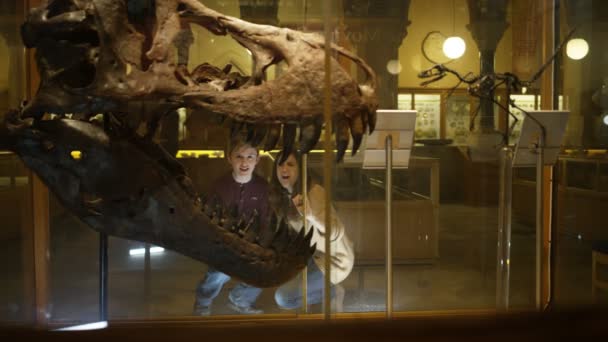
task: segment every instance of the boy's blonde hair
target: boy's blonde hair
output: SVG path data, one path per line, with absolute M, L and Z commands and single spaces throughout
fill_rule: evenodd
M 228 146 L 226 157 L 227 159 L 230 158 L 233 152 L 240 149 L 244 147 L 249 147 L 253 148 L 258 156 L 260 155 L 259 149 L 250 143 L 243 140 L 231 140 L 228 145 L 227 148 Z

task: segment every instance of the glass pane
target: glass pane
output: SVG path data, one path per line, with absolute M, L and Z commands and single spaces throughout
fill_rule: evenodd
M 50 302 L 51 320 L 68 324 L 82 324 L 99 320 L 99 235 L 64 208 L 55 196 L 51 194 L 50 201 L 50 269 L 51 274 L 50 283 Z
M 175 252 L 153 245 L 135 241 L 115 238 L 111 238 L 109 252 L 110 257 L 109 282 L 109 309 L 112 319 L 124 319 L 142 317 L 165 317 L 190 315 L 192 311 L 193 295 L 193 290 L 197 280 L 204 275 L 200 272 L 203 268 L 199 262 Z
M 571 161 L 566 163 L 567 183 L 565 184 L 569 187 L 588 190 L 593 190 L 596 186 L 596 175 L 597 167 L 596 163 L 590 162 L 581 162 Z
M 413 101 L 412 100 L 412 94 L 405 93 L 401 93 L 399 94 L 398 95 L 398 109 L 402 109 L 407 110 L 413 109 L 412 106 Z
M 453 95 L 447 98 L 446 125 L 446 139 L 452 139 L 452 145 L 466 145 L 469 131 L 469 124 L 471 108 L 470 99 L 468 96 L 458 95 Z
M 601 163 L 599 167 L 600 167 L 599 171 L 598 190 L 598 191 L 603 192 L 608 192 L 608 163 Z
M 407 108 L 407 94 L 414 94 L 414 108 L 418 111 L 415 134 L 416 144 L 411 152 L 409 169 L 393 171 L 394 309 L 399 311 L 495 308 L 497 303 L 496 268 L 500 172 L 497 148 L 503 141 L 505 114 L 501 109 L 509 106 L 503 82 L 490 94 L 483 93 L 484 73 L 493 72 L 498 79 L 508 71 L 524 80 L 529 79 L 543 63 L 537 53 L 541 40 L 539 25 L 541 16 L 547 9 L 538 4 L 527 6 L 514 2 L 477 7 L 476 2 L 454 1 L 448 6 L 439 1 L 413 1 L 408 2 L 392 1 L 358 7 L 348 2 L 345 20 L 348 30 L 357 30 L 370 35 L 377 33 L 380 38 L 355 43 L 357 53 L 370 63 L 379 77 L 380 108 Z M 349 159 L 349 164 L 335 166 L 336 185 L 334 199 L 348 232 L 352 232 L 355 249 L 355 279 L 349 278 L 345 307 L 360 311 L 386 309 L 385 288 L 384 189 L 387 181 L 383 170 L 362 170 L 362 164 Z M 513 221 L 511 273 L 509 298 L 511 307 L 528 308 L 534 306 L 534 220 Z M 443 44 L 450 35 L 463 37 L 466 47 L 462 57 L 451 59 L 444 53 Z M 521 185 L 514 186 L 514 202 L 534 198 L 534 184 L 526 173 Z M 521 217 L 534 217 L 534 201 L 525 201 L 533 205 L 518 208 Z M 388 64 L 393 58 L 397 50 L 401 67 L 396 78 Z M 367 18 L 356 17 L 362 22 L 349 24 L 348 18 L 355 13 L 366 13 Z M 489 30 L 493 33 L 490 46 L 482 39 Z M 391 98 L 392 86 L 404 91 Z M 536 84 L 527 92 L 540 93 Z M 433 68 L 440 63 L 446 68 Z M 394 41 L 385 37 L 398 37 Z
M 30 174 L 17 156 L 2 149 L 7 148 L 3 145 L 0 149 L 0 199 L 1 203 L 0 218 L 1 225 L 0 234 L 0 255 L 2 274 L 2 285 L 0 291 L 0 323 L 30 324 L 34 319 L 34 281 L 31 231 L 32 219 Z M 23 5 L 18 2 L 4 2 L 0 5 L 0 16 L 2 22 L 0 26 L 0 119 L 3 123 L 8 109 L 16 109 L 25 97 L 25 68 L 24 49 L 19 36 L 19 26 L 23 19 Z
M 440 117 L 441 99 L 440 95 L 430 94 L 415 94 L 414 98 L 415 106 L 414 106 L 417 111 L 416 129 L 416 133 L 415 137 L 418 139 L 435 139 L 439 138 L 440 130 Z
M 540 55 L 542 41 L 540 24 L 544 15 L 552 11 L 540 2 L 482 2 L 455 0 L 448 6 L 441 0 L 381 1 L 231 1 L 204 1 L 205 5 L 226 15 L 257 22 L 322 34 L 325 25 L 332 24 L 332 42 L 364 59 L 378 76 L 377 94 L 380 109 L 417 109 L 413 148 L 408 151 L 409 167 L 392 172 L 393 310 L 400 311 L 495 309 L 500 296 L 506 296 L 511 308 L 533 309 L 535 301 L 535 169 L 527 168 L 514 171 L 509 292 L 501 293 L 497 283 L 502 266 L 497 261 L 500 167 L 498 151 L 507 136 L 517 137 L 522 116 L 508 104 L 510 99 L 524 109 L 537 108 L 546 90 L 535 81 L 525 93 L 508 91 L 500 81 L 511 74 L 528 81 L 545 62 Z M 368 144 L 364 142 L 356 156 L 351 156 L 352 140 L 342 163 L 335 163 L 336 134 L 313 145 L 306 162 L 296 159 L 296 175 L 304 180 L 303 166 L 310 175 L 310 186 L 299 191 L 281 182 L 294 179 L 279 174 L 278 157 L 291 139 L 280 138 L 263 152 L 264 141 L 254 148 L 260 159 L 253 167 L 233 167 L 233 137 L 251 141 L 263 130 L 269 138 L 277 129 L 294 136 L 297 149 L 307 122 L 298 116 L 289 120 L 300 127 L 245 124 L 203 108 L 173 109 L 163 117 L 155 140 L 184 167 L 196 191 L 206 201 L 203 210 L 210 219 L 220 211 L 205 193 L 218 193 L 238 182 L 234 175 L 241 171 L 256 173 L 271 197 L 272 186 L 281 191 L 283 208 L 269 199 L 265 204 L 290 219 L 287 236 L 301 231 L 295 218 L 308 217 L 306 228 L 323 229 L 325 204 L 333 214 L 332 231 L 340 233 L 332 246 L 332 272 L 324 271 L 323 237 L 316 240 L 318 250 L 308 264 L 308 308 L 301 307 L 301 278 L 260 291 L 244 287 L 242 282 L 217 271 L 178 248 L 161 250 L 157 244 L 111 237 L 109 241 L 109 317 L 115 319 L 274 313 L 297 314 L 322 312 L 324 277 L 331 279 L 332 310 L 339 312 L 377 312 L 386 310 L 386 170 L 365 168 L 363 162 Z M 591 245 L 606 238 L 599 215 L 608 190 L 605 157 L 608 131 L 602 121 L 606 114 L 603 98 L 605 64 L 598 55 L 605 38 L 591 13 L 603 13 L 605 6 L 590 0 L 576 9 L 560 6 L 560 32 L 568 30 L 569 18 L 584 24 L 580 34 L 590 40 L 590 55 L 577 61 L 564 58 L 559 72 L 558 106 L 571 110 L 563 154 L 554 175 L 560 175 L 555 211 L 556 299 L 559 303 L 590 303 Z M 99 313 L 99 234 L 63 208 L 55 197 L 51 197 L 51 320 L 61 323 L 97 320 Z M 256 68 L 251 51 L 227 35 L 216 35 L 197 25 L 183 26 L 179 36 L 187 45 L 175 51 L 187 73 L 202 72 L 196 80 L 218 88 L 246 82 Z M 8 72 L 24 61 L 21 47 L 3 32 L 0 43 L 0 82 L 0 109 L 17 106 L 23 97 L 21 79 Z M 290 63 L 278 63 L 247 85 L 277 79 L 299 85 L 290 101 L 298 100 L 298 107 L 314 110 L 299 112 L 319 116 L 323 92 L 286 81 L 293 75 Z M 23 320 L 27 274 L 14 266 L 0 313 L 7 320 Z M 11 157 L 2 167 L 1 188 L 6 190 L 9 203 L 29 189 L 25 173 Z M 336 93 L 333 100 L 332 114 L 349 114 L 332 123 L 342 140 L 362 106 L 346 112 L 340 102 L 344 94 Z M 269 96 L 270 86 L 254 97 L 240 92 L 227 102 L 266 108 L 285 98 Z M 334 69 L 362 84 L 366 78 L 365 70 L 345 54 L 335 58 Z M 452 58 L 444 54 L 443 44 L 449 36 L 462 36 L 466 47 L 462 57 Z M 7 238 L 12 247 L 3 250 L 6 259 L 18 260 L 20 252 L 14 236 Z M 26 205 L 10 210 L 11 203 L 1 216 L 14 223 Z M 496 88 L 489 89 L 482 74 L 493 73 Z M 134 112 L 155 112 L 137 99 Z M 506 112 L 500 108 L 509 108 L 519 120 L 512 128 Z M 322 78 L 307 69 L 296 76 Z M 345 88 L 348 94 L 362 94 L 361 88 Z M 216 254 L 230 250 L 229 243 L 223 243 Z M 398 134 L 387 130 L 374 137 L 381 141 L 386 134 Z M 268 110 L 260 115 L 290 116 Z M 230 232 L 243 238 L 247 230 Z M 123 177 L 138 178 L 128 169 Z M 330 19 L 325 18 L 326 6 L 331 8 Z M 251 299 L 244 306 L 241 295 Z M 331 164 L 323 161 L 331 153 Z M 433 68 L 438 63 L 450 68 Z
M 576 28 L 562 55 L 559 77 L 562 81 L 558 89 L 562 104 L 570 113 L 563 145 L 564 149 L 559 166 L 561 176 L 557 196 L 557 233 L 555 246 L 557 258 L 555 265 L 555 304 L 563 306 L 583 306 L 608 303 L 608 293 L 598 287 L 599 282 L 607 280 L 606 267 L 600 258 L 594 263 L 593 250 L 605 255 L 605 242 L 608 238 L 603 222 L 607 198 L 606 187 L 607 169 L 608 126 L 603 120 L 608 110 L 607 79 L 604 71 L 608 63 L 601 57 L 603 48 L 608 37 L 606 32 L 598 27 L 599 23 L 605 22 L 608 8 L 604 2 L 590 0 L 573 3 L 562 1 L 567 7 L 561 7 L 559 34 L 563 37 Z M 587 46 L 586 52 L 578 48 L 582 46 Z
M 6 152 L 0 152 L 0 196 L 3 208 L 0 212 L 0 220 L 2 224 L 0 239 L 2 244 L 1 253 L 3 280 L 2 290 L 0 296 L 0 322 L 17 322 L 21 323 L 30 322 L 33 314 L 32 301 L 33 285 L 31 248 L 28 244 L 32 242 L 27 230 L 31 228 L 31 190 L 28 172 L 16 155 Z

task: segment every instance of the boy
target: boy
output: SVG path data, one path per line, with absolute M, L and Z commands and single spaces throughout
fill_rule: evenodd
M 225 209 L 236 208 L 239 216 L 251 217 L 255 209 L 259 215 L 262 222 L 266 220 L 268 213 L 268 183 L 261 177 L 254 174 L 254 170 L 259 160 L 258 150 L 246 142 L 236 142 L 231 148 L 227 159 L 233 169 L 215 181 L 208 198 L 216 196 L 222 201 Z M 210 268 L 205 277 L 197 286 L 194 310 L 194 315 L 209 315 L 212 302 L 221 290 L 224 284 L 230 280 L 230 276 Z M 263 290 L 240 282 L 229 294 L 229 306 L 237 312 L 245 314 L 260 314 L 264 312 L 252 306 Z

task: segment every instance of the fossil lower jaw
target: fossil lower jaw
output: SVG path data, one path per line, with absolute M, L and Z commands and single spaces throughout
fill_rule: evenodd
M 64 206 L 94 229 L 112 236 L 153 243 L 209 264 L 216 268 L 249 284 L 262 287 L 275 286 L 287 281 L 304 267 L 316 247 L 310 245 L 311 234 L 306 236 L 290 233 L 285 222 L 262 225 L 257 216 L 245 217 L 231 214 L 216 201 L 212 200 L 203 203 L 192 187 L 188 174 L 171 171 L 172 160 L 155 144 L 140 138 L 131 137 L 127 140 L 110 139 L 102 129 L 90 123 L 66 119 L 39 121 L 13 132 L 11 148 L 20 156 L 26 165 L 39 175 Z M 74 157 L 73 151 L 79 151 L 78 158 Z

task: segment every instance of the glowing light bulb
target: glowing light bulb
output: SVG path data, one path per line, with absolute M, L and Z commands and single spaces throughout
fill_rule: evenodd
M 457 36 L 453 36 L 446 39 L 443 45 L 443 52 L 448 58 L 452 59 L 456 59 L 462 56 L 466 49 L 466 45 L 463 39 Z
M 606 114 L 603 116 L 603 120 L 602 120 L 604 124 L 608 126 L 608 114 Z
M 569 41 L 566 46 L 566 53 L 568 57 L 574 60 L 579 60 L 583 58 L 588 54 L 589 50 L 589 46 L 587 42 L 583 39 L 579 38 L 576 38 Z
M 389 60 L 386 67 L 388 72 L 391 74 L 395 75 L 399 74 L 402 70 L 402 66 L 399 61 L 400 60 Z

